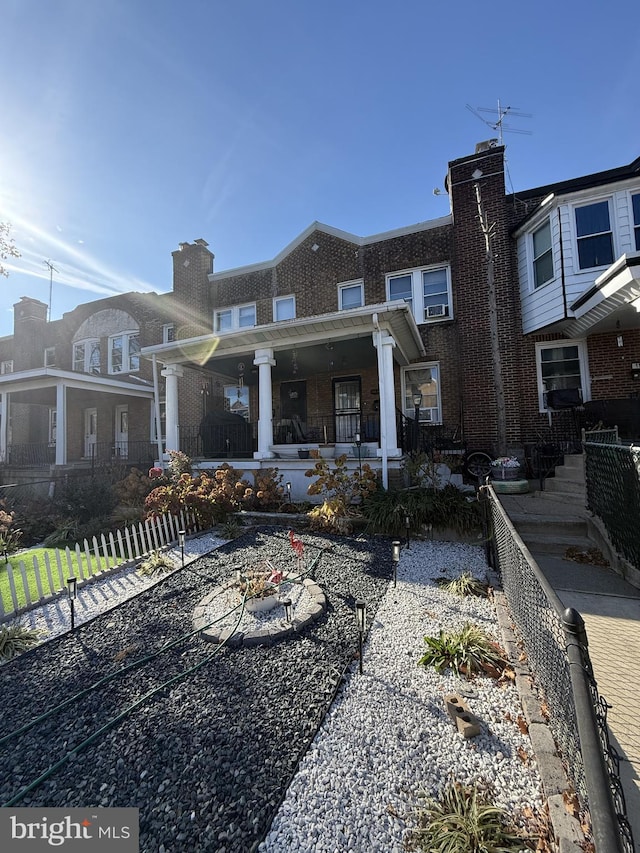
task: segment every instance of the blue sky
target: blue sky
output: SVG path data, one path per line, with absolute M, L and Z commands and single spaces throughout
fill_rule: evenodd
M 293 0 L 4 0 L 1 10 L 0 220 L 10 221 L 22 257 L 10 265 L 10 278 L 0 280 L 0 336 L 13 333 L 13 303 L 25 294 L 49 302 L 48 259 L 54 263 L 52 318 L 85 301 L 132 290 L 168 291 L 171 286 L 171 253 L 183 240 L 207 239 L 219 270 L 270 259 L 315 219 L 363 236 L 448 214 L 448 196 L 432 194 L 442 185 L 448 161 L 472 153 L 476 142 L 496 135 L 464 106 L 495 108 L 498 100 L 533 117 L 512 119 L 508 124 L 532 134 L 505 134 L 510 180 L 515 191 L 629 163 L 640 154 L 640 116 L 637 81 L 640 46 L 637 0 L 540 0 L 532 5 L 512 1 L 436 3 L 423 0 L 324 0 L 320 3 Z

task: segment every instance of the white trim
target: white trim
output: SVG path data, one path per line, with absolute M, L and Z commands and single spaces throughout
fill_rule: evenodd
M 214 334 L 222 334 L 235 331 L 239 329 L 247 329 L 254 328 L 257 323 L 257 302 L 250 302 L 237 305 L 221 307 L 214 310 L 213 317 L 213 330 Z M 254 319 L 252 323 L 240 326 L 240 310 L 244 308 L 253 308 Z M 230 313 L 231 317 L 231 325 L 228 329 L 218 330 L 218 319 L 220 315 Z
M 527 264 L 529 272 L 529 290 L 532 292 L 537 292 L 554 282 L 556 278 L 555 251 L 554 250 L 554 237 L 550 215 L 542 221 L 526 235 L 527 243 Z M 535 279 L 535 262 L 536 260 L 534 242 L 534 235 L 547 225 L 549 229 L 549 236 L 552 265 L 552 274 L 551 278 L 536 286 Z
M 640 200 L 640 187 L 627 190 L 627 197 L 629 216 L 629 224 L 631 244 L 631 252 L 636 252 L 640 251 L 640 237 L 639 239 L 639 243 L 636 247 L 635 232 L 637 228 L 640 236 L 640 220 L 636 223 L 634 219 L 633 203 L 633 199 L 636 195 Z
M 442 395 L 440 361 L 429 361 L 420 363 L 405 365 L 401 371 L 401 408 L 406 417 L 414 418 L 415 414 L 415 409 L 412 405 L 409 410 L 405 406 L 407 385 L 406 382 L 406 376 L 411 371 L 424 369 L 435 370 L 437 389 L 437 407 L 423 406 L 420 409 L 420 423 L 425 423 L 442 424 Z
M 437 219 L 420 222 L 364 237 L 315 221 L 288 244 L 271 260 L 256 263 L 209 274 L 208 277 L 210 282 L 259 271 L 271 269 L 276 266 L 316 231 L 337 237 L 358 246 L 363 246 L 433 229 L 452 224 L 452 216 L 448 215 Z
M 608 269 L 618 256 L 617 245 L 617 223 L 615 206 L 613 202 L 613 194 L 610 192 L 590 197 L 569 205 L 570 213 L 569 222 L 574 253 L 574 273 L 578 274 L 600 269 Z M 609 217 L 609 232 L 598 232 L 598 234 L 611 234 L 612 248 L 612 259 L 608 262 L 590 267 L 581 267 L 579 256 L 579 240 L 587 239 L 591 236 L 597 236 L 597 234 L 583 236 L 579 238 L 577 233 L 576 210 L 601 203 L 607 201 Z
M 175 324 L 173 323 L 163 324 L 162 331 L 162 339 L 163 343 L 172 343 L 175 339 Z M 170 339 L 169 334 L 172 330 L 174 336 Z
M 132 368 L 131 365 L 130 341 L 132 337 L 139 337 L 139 329 L 130 329 L 121 331 L 113 334 L 108 337 L 108 373 L 111 375 L 129 374 L 138 372 L 141 367 Z M 112 361 L 113 343 L 118 338 L 122 338 L 122 366 L 120 370 L 114 370 Z M 139 349 L 135 354 L 139 360 L 141 357 L 141 348 L 138 340 Z
M 100 338 L 93 338 L 74 340 L 72 343 L 72 371 L 80 373 L 85 373 L 98 376 L 101 372 L 101 363 L 102 359 L 101 344 Z M 99 362 L 97 366 L 97 370 L 92 370 L 90 363 L 93 345 L 97 344 L 97 350 L 100 356 Z M 76 347 L 83 346 L 83 365 L 82 369 L 76 368 L 76 356 L 75 358 Z
M 535 343 L 536 370 L 538 397 L 538 409 L 540 413 L 547 413 L 548 409 L 545 405 L 544 396 L 545 390 L 542 380 L 542 363 L 540 354 L 542 350 L 574 346 L 578 347 L 578 355 L 580 371 L 580 388 L 583 402 L 590 400 L 591 396 L 590 380 L 588 364 L 588 353 L 585 339 L 569 339 L 561 338 L 559 339 Z
M 55 346 L 45 347 L 43 354 L 43 365 L 45 368 L 50 367 L 55 367 L 56 355 L 56 350 Z M 47 353 L 52 353 L 53 357 L 49 360 L 47 357 Z
M 449 262 L 443 262 L 407 269 L 389 272 L 385 274 L 386 301 L 393 303 L 402 301 L 398 299 L 391 299 L 390 290 L 390 283 L 393 278 L 405 276 L 411 276 L 412 295 L 411 309 L 417 325 L 423 325 L 441 322 L 447 322 L 453 320 L 453 303 L 451 277 L 451 268 Z M 442 303 L 448 310 L 449 314 L 441 314 L 431 317 L 427 316 L 424 295 L 424 289 L 423 274 L 443 270 L 446 274 L 446 303 Z
M 365 303 L 364 290 L 364 280 L 362 279 L 350 280 L 352 281 L 341 282 L 337 285 L 338 295 L 338 310 L 352 310 L 353 307 L 363 307 Z M 359 287 L 361 298 L 359 306 L 353 306 L 350 308 L 343 308 L 343 294 L 344 290 L 355 288 L 355 287 Z
M 284 296 L 274 297 L 273 300 L 272 315 L 274 324 L 275 323 L 285 322 L 297 319 L 296 314 L 296 298 L 295 294 L 289 294 Z M 290 301 L 293 303 L 293 314 L 291 317 L 283 318 L 282 319 L 277 317 L 277 305 Z

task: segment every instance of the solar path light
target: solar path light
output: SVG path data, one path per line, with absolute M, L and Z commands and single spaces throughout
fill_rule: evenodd
M 397 573 L 398 565 L 400 558 L 400 553 L 401 545 L 400 541 L 396 540 L 392 542 L 393 553 L 392 551 L 393 567 L 393 585 L 395 589 L 397 582 Z
M 77 596 L 77 578 L 73 576 L 67 579 L 67 589 L 70 608 L 71 631 L 73 632 L 75 627 L 75 603 Z
M 363 672 L 363 636 L 366 629 L 366 603 L 360 599 L 355 602 L 355 611 L 356 619 L 359 635 L 359 671 L 361 675 Z

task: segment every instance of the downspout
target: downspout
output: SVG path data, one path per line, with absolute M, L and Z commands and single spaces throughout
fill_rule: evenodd
M 378 314 L 376 311 L 372 316 L 372 321 L 376 335 L 376 345 L 378 365 L 378 378 L 380 402 L 380 428 L 382 471 L 382 484 L 384 489 L 388 490 L 388 459 L 386 417 L 386 402 L 387 390 L 382 379 L 381 367 L 382 359 L 382 332 L 380 327 Z
M 153 379 L 154 395 L 154 411 L 156 430 L 156 439 L 158 454 L 158 461 L 162 464 L 163 454 L 160 411 L 159 390 L 159 386 L 156 355 L 155 352 L 152 356 Z

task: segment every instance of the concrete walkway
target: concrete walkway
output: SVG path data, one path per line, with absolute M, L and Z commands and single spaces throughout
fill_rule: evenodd
M 498 495 L 508 515 L 541 569 L 565 606 L 577 608 L 585 620 L 590 654 L 599 692 L 611 706 L 607 716 L 613 745 L 618 750 L 621 760 L 620 771 L 628 813 L 636 845 L 640 842 L 640 726 L 638 720 L 638 709 L 640 705 L 640 682 L 636 669 L 640 664 L 640 590 L 628 583 L 610 568 L 577 561 L 569 555 L 587 551 L 595 545 L 588 538 L 588 512 L 579 500 L 553 499 L 552 495 L 533 491 L 523 495 Z

